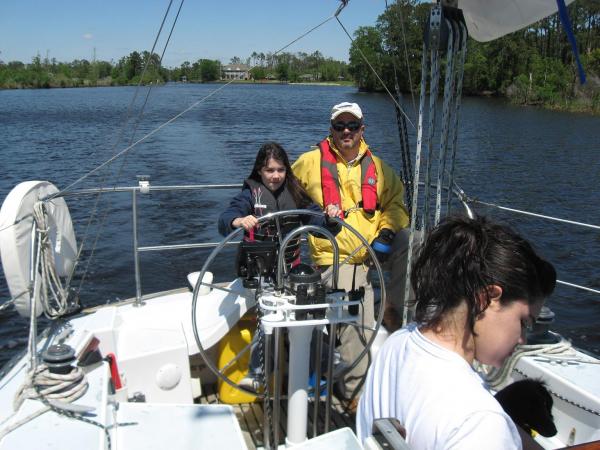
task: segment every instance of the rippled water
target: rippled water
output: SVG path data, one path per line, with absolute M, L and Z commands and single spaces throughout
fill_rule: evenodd
M 85 180 L 80 187 L 136 184 L 136 174 L 149 174 L 154 185 L 241 182 L 249 173 L 257 149 L 267 139 L 281 142 L 293 159 L 327 134 L 329 107 L 341 101 L 360 102 L 366 117 L 366 137 L 372 148 L 396 169 L 401 166 L 396 121 L 391 102 L 382 95 L 357 93 L 354 88 L 330 86 L 234 85 L 227 87 L 149 138 L 124 158 Z M 600 146 L 598 138 L 599 118 L 516 107 L 495 100 L 466 98 L 462 105 L 456 182 L 472 197 L 510 207 L 600 225 Z M 218 85 L 170 85 L 152 89 L 147 108 L 133 137 L 131 125 L 121 133 L 134 87 L 0 91 L 0 154 L 2 161 L 0 196 L 3 200 L 13 186 L 24 180 L 50 180 L 62 189 L 126 146 L 212 92 Z M 131 233 L 130 197 L 125 193 L 102 197 L 98 207 L 104 226 L 81 290 L 81 302 L 88 306 L 135 295 Z M 216 219 L 232 191 L 205 191 L 193 193 L 154 193 L 139 200 L 140 246 L 217 240 Z M 559 279 L 599 289 L 600 232 L 555 224 L 484 210 L 520 229 L 557 267 Z M 600 296 L 560 286 L 549 302 L 558 317 L 554 328 L 590 351 L 600 353 Z M 185 286 L 187 273 L 199 269 L 207 255 L 206 249 L 145 253 L 141 256 L 143 293 Z M 0 365 L 25 346 L 28 324 L 12 310 L 0 312 Z M 86 223 L 95 198 L 67 198 L 79 241 L 84 239 Z M 93 223 L 86 239 L 89 256 L 98 226 Z M 0 301 L 10 298 L 4 277 L 0 274 Z M 221 278 L 231 277 L 231 265 L 223 262 L 219 274 Z M 139 96 L 132 111 L 138 111 L 145 94 Z M 87 266 L 85 257 L 79 271 Z

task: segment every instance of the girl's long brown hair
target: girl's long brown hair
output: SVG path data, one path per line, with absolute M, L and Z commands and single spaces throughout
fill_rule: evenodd
M 307 193 L 293 173 L 287 154 L 281 145 L 275 142 L 267 142 L 261 146 L 257 154 L 255 162 L 249 178 L 256 181 L 261 182 L 260 170 L 268 164 L 269 159 L 273 159 L 284 165 L 286 171 L 285 184 L 296 204 L 297 208 L 302 209 L 313 203 L 311 199 Z

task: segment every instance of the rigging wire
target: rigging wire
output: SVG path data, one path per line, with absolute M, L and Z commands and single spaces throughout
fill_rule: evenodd
M 412 182 L 411 178 L 412 172 L 412 167 L 410 153 L 410 148 L 406 123 L 406 118 L 401 113 L 399 109 L 395 106 L 396 117 L 400 143 L 400 150 L 402 162 L 401 179 L 405 187 L 406 204 L 408 207 L 409 215 L 412 202 Z M 392 51 L 392 64 L 394 76 L 394 86 L 398 102 L 401 102 L 402 96 L 398 81 L 398 76 L 396 64 L 396 54 Z M 406 65 L 409 71 L 410 71 L 408 60 L 406 60 Z M 386 9 L 391 11 L 386 0 Z M 415 107 L 414 100 L 414 95 L 413 98 L 413 107 Z M 410 88 L 412 90 L 412 82 Z
M 147 68 L 151 62 L 151 57 L 154 51 L 154 49 L 158 40 L 172 4 L 172 0 L 170 0 L 162 20 L 161 25 L 157 34 L 148 59 L 145 65 L 141 76 L 131 101 L 129 104 L 127 113 L 125 119 L 125 121 L 121 129 L 121 133 L 112 149 L 116 148 L 124 132 L 125 125 L 129 119 L 131 110 L 139 92 L 139 90 L 143 81 L 143 76 L 146 72 Z M 50 200 L 55 197 L 63 195 L 77 185 L 102 168 L 109 164 L 122 154 L 120 151 L 119 153 L 97 167 L 93 169 L 67 186 L 67 187 L 48 197 L 46 200 Z
M 450 122 L 452 113 L 450 105 L 455 103 L 455 60 L 457 57 L 459 49 L 458 47 L 460 36 L 455 22 L 444 18 L 448 32 L 444 87 L 444 96 L 443 103 L 437 167 L 437 177 L 435 201 L 434 226 L 437 226 L 441 218 L 442 208 L 442 193 L 444 181 L 444 177 L 446 174 L 446 167 L 448 144 L 448 137 L 450 133 Z
M 152 60 L 152 56 L 172 4 L 171 0 L 168 5 L 156 36 L 147 61 L 143 69 L 142 74 L 127 109 L 126 115 L 114 145 L 111 150 L 114 151 L 123 137 L 127 123 L 128 123 L 132 113 L 134 105 L 141 87 L 146 71 Z M 103 192 L 102 187 L 97 195 L 88 220 L 85 227 L 82 240 L 78 250 L 72 270 L 67 279 L 67 286 L 69 286 L 76 269 L 82 252 L 85 247 L 90 227 L 96 215 Z M 59 195 L 67 191 L 78 182 L 77 181 L 56 194 Z M 105 184 L 108 174 L 105 174 L 100 183 L 101 187 Z M 111 203 L 104 205 L 104 210 L 107 211 Z M 143 112 L 145 106 L 145 102 L 140 111 L 140 117 Z M 139 122 L 139 117 L 136 124 L 136 130 Z M 118 179 L 118 174 L 115 178 L 115 184 Z M 135 133 L 135 129 L 132 135 L 132 139 Z M 103 224 L 102 220 L 98 223 Z M 85 272 L 87 272 L 87 266 Z
M 101 218 L 99 222 L 99 228 L 96 234 L 93 245 L 80 281 L 77 291 L 78 295 L 80 293 L 87 274 L 103 229 L 106 220 L 108 216 L 111 200 L 104 206 L 104 210 Z M 172 4 L 171 0 L 164 15 L 158 32 L 141 75 L 138 87 L 141 85 L 148 68 L 153 61 L 152 57 L 170 10 Z M 153 85 L 151 84 L 147 92 L 134 126 L 129 143 L 130 145 L 134 139 L 145 110 Z M 185 0 L 181 0 L 178 10 L 174 19 L 168 36 L 166 40 L 160 57 L 158 63 L 158 67 L 161 67 L 162 60 L 168 46 L 175 26 Z M 126 156 L 122 162 L 114 178 L 113 188 L 116 185 L 121 175 L 126 163 Z M 80 254 L 83 249 L 84 240 L 81 245 L 72 271 L 68 279 L 68 286 L 74 274 Z M 98 205 L 98 201 L 103 192 L 102 189 L 98 194 L 95 207 Z M 92 215 L 96 214 L 94 208 Z M 88 227 L 92 221 L 88 221 Z M 138 89 L 135 90 L 137 95 Z M 104 184 L 105 177 L 102 184 Z
M 293 44 L 303 38 L 323 25 L 331 20 L 335 17 L 337 17 L 335 13 L 320 23 L 304 33 L 283 47 L 273 53 L 273 55 L 276 55 L 292 45 Z
M 404 50 L 407 72 L 408 73 L 409 85 L 414 113 L 417 114 L 417 109 L 414 94 L 413 84 L 408 55 L 407 42 L 404 24 L 404 18 L 401 7 L 400 0 L 397 0 L 396 4 L 397 4 L 396 12 L 401 26 L 402 39 Z M 386 1 L 386 8 L 387 6 L 387 0 Z
M 34 215 L 31 213 L 28 214 L 16 220 L 12 223 L 6 225 L 1 228 L 0 227 L 0 232 L 4 231 L 16 225 L 22 221 L 28 219 L 32 217 Z
M 357 46 L 356 48 L 360 54 L 363 59 L 376 77 L 396 106 L 401 112 L 413 128 L 416 129 L 415 125 L 410 119 L 407 114 L 402 107 L 394 97 L 385 83 L 364 54 L 361 49 Z M 352 43 L 356 42 L 355 41 L 342 23 L 336 15 L 335 18 Z
M 461 52 L 458 64 L 456 68 L 457 72 L 457 80 L 455 98 L 456 96 L 454 116 L 454 123 L 452 129 L 453 135 L 451 151 L 451 164 L 450 171 L 448 175 L 448 193 L 446 201 L 446 211 L 450 211 L 452 196 L 452 190 L 451 188 L 454 184 L 454 176 L 456 163 L 456 159 L 458 135 L 458 125 L 460 112 L 464 74 L 464 68 L 466 57 L 468 32 L 466 26 L 463 22 L 460 22 L 461 48 Z

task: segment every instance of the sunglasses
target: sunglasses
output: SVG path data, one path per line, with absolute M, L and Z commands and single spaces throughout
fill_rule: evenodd
M 343 122 L 339 121 L 337 122 L 332 122 L 331 126 L 335 131 L 340 132 L 345 131 L 343 130 L 347 129 L 352 132 L 354 132 L 358 130 L 362 126 L 361 122 L 357 121 Z

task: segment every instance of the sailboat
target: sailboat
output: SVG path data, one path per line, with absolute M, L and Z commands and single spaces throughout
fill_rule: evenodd
M 7 365 L 0 381 L 0 449 L 26 448 L 101 449 L 273 448 L 283 445 L 305 449 L 334 448 L 406 448 L 393 426 L 367 442 L 357 441 L 351 417 L 332 394 L 335 378 L 333 346 L 318 348 L 335 334 L 336 327 L 357 324 L 351 309 L 361 303 L 343 291 L 324 291 L 321 275 L 309 272 L 289 274 L 283 256 L 290 242 L 308 232 L 322 234 L 336 249 L 335 238 L 324 228 L 302 226 L 279 238 L 277 245 L 249 246 L 240 241 L 239 229 L 217 243 L 201 243 L 194 246 L 214 248 L 198 272 L 189 273 L 189 287 L 141 295 L 139 253 L 150 250 L 137 244 L 137 200 L 143 195 L 159 190 L 206 189 L 214 186 L 155 186 L 142 176 L 136 186 L 121 188 L 131 194 L 136 297 L 80 311 L 68 287 L 79 253 L 65 191 L 46 181 L 26 181 L 17 185 L 4 200 L 0 216 L 0 246 L 3 268 L 15 309 L 31 321 L 27 351 Z M 439 221 L 452 196 L 471 215 L 474 202 L 452 182 L 460 105 L 460 76 L 468 35 L 483 41 L 494 39 L 556 12 L 555 1 L 459 1 L 451 6 L 434 5 L 430 16 L 429 41 L 425 45 L 421 95 L 419 120 L 412 193 L 411 244 L 415 239 L 417 225 L 426 229 Z M 577 349 L 549 329 L 550 311 L 536 324 L 534 344 L 520 349 L 502 370 L 484 374 L 496 389 L 523 378 L 543 378 L 554 398 L 554 416 L 559 434 L 551 438 L 536 437 L 545 448 L 557 448 L 600 440 L 600 360 Z M 263 384 L 252 388 L 240 386 L 255 332 L 260 328 L 263 337 Z M 372 255 L 379 284 L 379 308 L 373 333 L 359 359 L 366 356 L 386 334 L 381 324 L 385 302 L 385 278 L 376 258 Z M 232 246 L 237 246 L 236 279 L 216 282 L 213 262 Z M 441 135 L 434 134 L 440 57 L 447 63 Z M 312 214 L 303 209 L 272 214 L 261 219 L 284 223 L 286 215 Z M 316 333 L 316 363 L 312 374 L 309 349 L 312 335 Z M 51 325 L 38 335 L 38 318 L 44 312 Z M 87 189 L 82 195 L 108 194 L 116 188 Z M 289 337 L 288 358 L 284 357 L 283 333 Z M 337 18 L 349 4 L 344 0 L 333 17 Z M 331 274 L 335 285 L 336 273 L 343 261 L 337 261 Z M 325 370 L 321 370 L 320 357 L 326 353 Z M 434 146 L 442 156 L 435 165 Z M 370 253 L 370 244 L 356 234 Z M 254 319 L 246 313 L 258 310 Z

